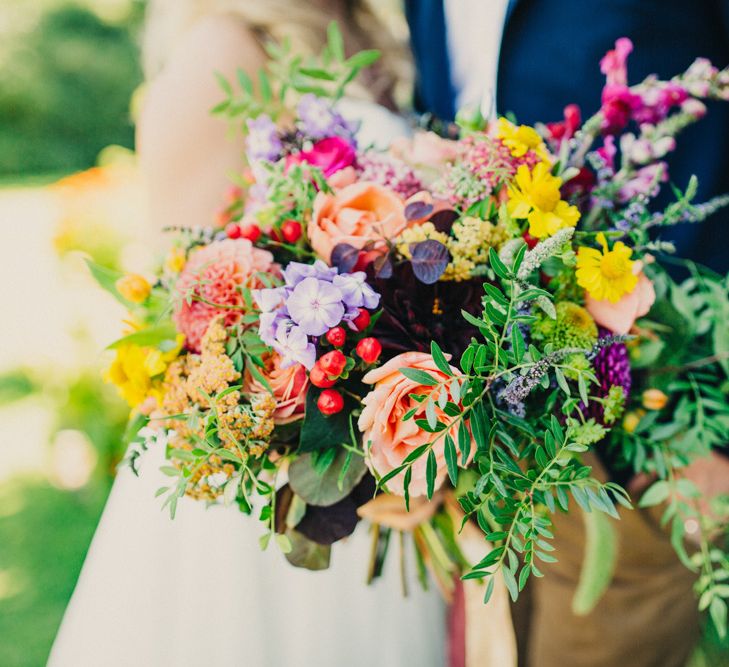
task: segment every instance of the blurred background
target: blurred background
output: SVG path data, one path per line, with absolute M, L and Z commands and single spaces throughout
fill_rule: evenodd
M 113 389 L 102 382 L 103 347 L 116 337 L 124 313 L 89 277 L 83 257 L 113 268 L 143 272 L 152 262 L 147 245 L 141 191 L 134 159 L 134 117 L 142 82 L 138 43 L 145 10 L 144 0 L 2 0 L 0 8 L 0 299 L 3 306 L 3 336 L 0 348 L 0 667 L 43 666 L 67 602 L 70 597 L 120 459 L 127 409 Z M 707 634 L 691 667 L 726 664 L 717 639 Z
M 138 42 L 145 6 L 140 0 L 101 0 L 68 2 L 64 0 L 2 0 L 0 7 L 0 274 L 3 332 L 0 348 L 0 665 L 7 667 L 44 665 L 64 609 L 72 591 L 122 452 L 120 447 L 127 411 L 113 389 L 102 382 L 103 347 L 116 337 L 123 312 L 94 285 L 83 263 L 84 254 L 105 265 L 143 268 L 151 263 L 144 245 L 144 222 L 134 157 L 134 100 L 141 83 Z

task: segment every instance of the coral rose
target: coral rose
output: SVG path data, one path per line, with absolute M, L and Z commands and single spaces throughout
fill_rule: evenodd
M 247 239 L 226 240 L 217 241 L 192 251 L 186 265 L 175 286 L 180 302 L 174 314 L 175 323 L 186 338 L 186 345 L 190 350 L 198 352 L 202 338 L 210 323 L 217 315 L 223 315 L 225 327 L 235 324 L 243 314 L 244 302 L 240 287 L 258 288 L 262 286 L 256 276 L 257 272 L 275 272 L 279 269 L 273 262 L 273 256 L 267 251 L 257 248 Z
M 607 300 L 597 300 L 586 294 L 585 306 L 596 323 L 617 334 L 627 334 L 637 319 L 647 314 L 655 301 L 656 295 L 652 281 L 642 272 L 642 262 L 635 262 L 633 269 L 638 275 L 638 280 L 634 289 L 620 298 L 617 302 L 613 303 Z
M 421 385 L 402 374 L 399 369 L 410 368 L 426 371 L 438 381 L 447 380 L 447 376 L 438 369 L 430 354 L 419 352 L 406 352 L 395 357 L 382 366 L 367 373 L 362 381 L 375 387 L 363 398 L 363 408 L 358 424 L 367 450 L 366 463 L 371 470 L 382 476 L 397 468 L 414 449 L 431 441 L 440 435 L 433 448 L 437 463 L 436 489 L 442 485 L 447 473 L 444 450 L 445 444 L 443 434 L 430 434 L 416 425 L 415 419 L 424 417 L 426 401 L 419 403 L 410 398 L 410 394 L 429 395 L 435 387 Z M 426 494 L 426 456 L 421 456 L 412 466 L 410 495 L 414 497 Z M 403 496 L 404 472 L 388 481 L 388 490 Z M 445 415 L 436 405 L 436 415 L 441 422 L 448 423 L 454 419 Z M 401 419 L 410 409 L 418 407 L 414 418 L 407 421 Z M 457 426 L 452 426 L 450 433 L 457 444 Z M 457 369 L 453 368 L 453 373 L 458 374 Z
M 326 262 L 330 261 L 332 249 L 339 243 L 346 243 L 361 250 L 368 242 L 384 239 L 391 239 L 398 235 L 406 225 L 403 200 L 397 195 L 380 185 L 369 182 L 360 182 L 345 187 L 333 194 L 321 192 L 317 194 L 314 204 L 312 216 L 307 229 L 309 240 L 316 253 Z
M 309 383 L 305 367 L 298 363 L 286 368 L 281 368 L 281 358 L 278 353 L 273 352 L 263 357 L 265 367 L 259 370 L 268 382 L 276 402 L 276 406 L 273 416 L 275 424 L 286 424 L 303 418 L 307 391 Z M 244 392 L 252 394 L 268 393 L 266 387 L 247 370 L 244 374 L 243 387 Z

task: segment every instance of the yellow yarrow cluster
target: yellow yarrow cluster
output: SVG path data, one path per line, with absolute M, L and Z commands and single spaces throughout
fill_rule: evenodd
M 239 390 L 231 391 L 220 398 L 216 397 L 241 379 L 241 375 L 225 352 L 226 331 L 221 317 L 212 321 L 201 341 L 201 353 L 185 355 L 170 365 L 165 378 L 162 410 L 165 415 L 188 414 L 195 410 L 216 409 L 218 421 L 218 435 L 224 448 L 236 450 L 240 444 L 253 456 L 260 456 L 265 450 L 274 427 L 273 414 L 276 407 L 275 399 L 269 393 L 253 396 L 250 403 L 241 403 L 242 395 Z M 172 446 L 191 449 L 190 435 L 204 437 L 204 427 L 200 419 L 195 427 L 184 421 L 172 420 L 167 425 L 177 433 Z M 212 405 L 205 399 L 206 395 L 211 397 Z
M 153 347 L 145 347 L 132 344 L 122 344 L 116 350 L 116 356 L 105 374 L 105 380 L 115 385 L 121 395 L 131 407 L 136 407 L 143 403 L 148 397 L 153 397 L 159 404 L 163 397 L 163 388 L 162 377 L 169 365 L 178 355 L 184 342 L 184 337 L 181 333 L 176 339 L 176 344 L 174 348 L 165 352 Z
M 507 230 L 501 225 L 475 217 L 464 217 L 454 223 L 450 235 L 437 230 L 430 221 L 404 230 L 397 242 L 397 249 L 403 257 L 410 259 L 410 244 L 432 239 L 442 242 L 450 252 L 451 260 L 447 266 L 441 280 L 446 281 L 461 281 L 470 279 L 473 275 L 474 269 L 487 264 L 489 247 L 497 248 L 509 238 Z
M 563 180 L 552 175 L 550 164 L 541 161 L 531 170 L 525 165 L 519 166 L 514 181 L 509 186 L 507 208 L 510 215 L 516 219 L 528 219 L 530 235 L 539 239 L 554 235 L 559 229 L 575 226 L 580 218 L 579 210 L 574 206 L 561 199 L 560 188 Z

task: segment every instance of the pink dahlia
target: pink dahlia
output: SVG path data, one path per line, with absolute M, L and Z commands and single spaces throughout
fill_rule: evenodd
M 247 239 L 225 239 L 192 251 L 187 263 L 176 284 L 176 289 L 180 297 L 180 303 L 174 315 L 175 324 L 186 337 L 186 346 L 193 351 L 199 351 L 201 340 L 211 320 L 219 315 L 225 315 L 225 325 L 230 326 L 236 323 L 243 313 L 244 301 L 240 287 L 257 288 L 263 286 L 257 276 L 258 272 L 269 272 L 277 270 L 270 252 L 257 248 Z

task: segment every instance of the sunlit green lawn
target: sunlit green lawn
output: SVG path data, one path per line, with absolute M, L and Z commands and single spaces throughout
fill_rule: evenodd
M 4 667 L 41 667 L 45 662 L 64 610 L 74 586 L 108 491 L 108 483 L 95 480 L 78 492 L 61 491 L 43 482 L 15 480 L 0 487 L 0 664 Z

